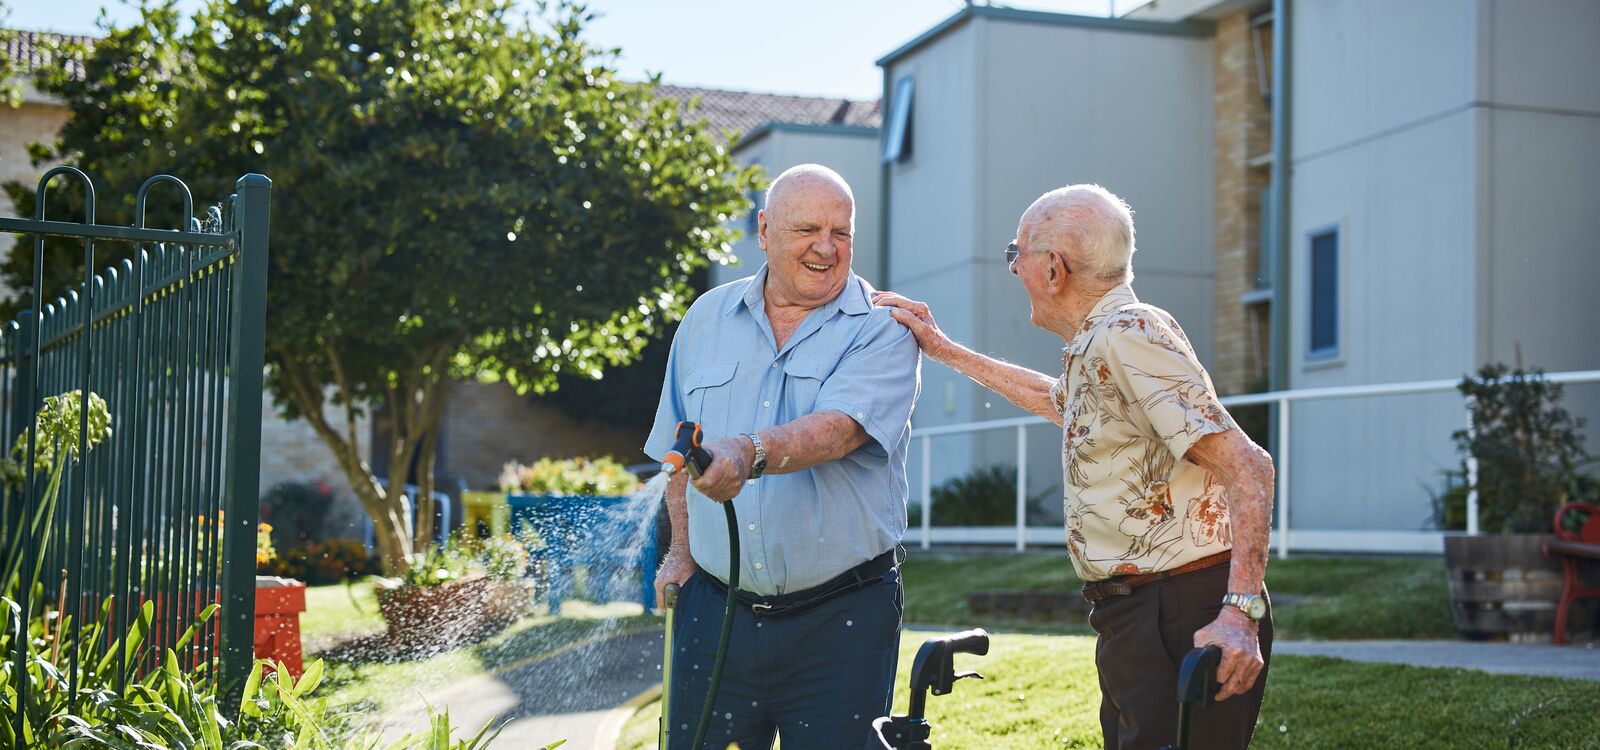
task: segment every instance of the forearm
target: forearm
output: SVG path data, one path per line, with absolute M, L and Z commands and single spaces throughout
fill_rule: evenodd
M 949 347 L 929 356 L 962 374 L 1028 412 L 1044 417 L 1059 425 L 1062 419 L 1051 400 L 1051 390 L 1057 379 L 1036 371 L 987 356 L 952 342 Z
M 665 496 L 670 528 L 670 550 L 687 553 L 689 548 L 686 490 L 688 483 L 688 476 L 680 471 L 670 477 Z
M 1253 465 L 1224 483 L 1230 514 L 1232 534 L 1234 544 L 1229 577 L 1229 591 L 1241 593 L 1256 593 L 1262 590 L 1266 565 L 1269 557 L 1270 523 L 1273 494 L 1274 475 L 1269 459 L 1263 468 Z
M 787 423 L 758 431 L 768 456 L 767 474 L 781 474 L 801 471 L 843 458 L 862 446 L 869 438 L 864 428 L 852 418 L 841 412 L 829 410 L 807 415 Z

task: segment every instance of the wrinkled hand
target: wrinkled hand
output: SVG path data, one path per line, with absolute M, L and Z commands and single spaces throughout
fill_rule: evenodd
M 1215 699 L 1220 701 L 1232 696 L 1243 694 L 1252 688 L 1265 665 L 1260 649 L 1258 624 L 1242 612 L 1230 606 L 1224 606 L 1217 619 L 1194 634 L 1193 643 L 1196 648 L 1212 645 L 1222 648 L 1222 657 L 1216 676 L 1221 686 Z
M 697 478 L 691 481 L 697 491 L 716 502 L 727 503 L 739 494 L 749 474 L 754 458 L 754 448 L 749 439 L 741 436 L 707 442 L 703 447 L 713 455 L 713 463 Z
M 873 298 L 873 305 L 891 308 L 891 315 L 898 321 L 910 329 L 917 341 L 919 346 L 930 358 L 941 360 L 944 352 L 953 346 L 953 341 L 942 332 L 939 328 L 927 304 L 907 298 L 892 292 L 878 291 Z
M 666 586 L 670 584 L 682 585 L 696 572 L 696 566 L 686 546 L 675 546 L 670 548 L 656 575 L 654 586 L 658 606 L 664 607 Z

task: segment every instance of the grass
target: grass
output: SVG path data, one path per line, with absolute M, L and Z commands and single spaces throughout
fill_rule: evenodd
M 1310 640 L 1365 639 L 1427 639 L 1456 637 L 1450 611 L 1448 587 L 1442 560 L 1434 558 L 1351 558 L 1295 557 L 1285 560 L 1272 559 L 1267 568 L 1267 585 L 1275 600 L 1274 618 L 1279 638 Z M 1090 633 L 1083 623 L 1044 623 L 973 617 L 965 607 L 968 593 L 995 590 L 1076 592 L 1081 586 L 1064 551 L 980 556 L 914 553 L 902 567 L 906 590 L 906 622 L 934 626 L 982 626 L 1002 631 L 1071 634 Z
M 1268 692 L 1252 748 L 1600 748 L 1600 683 L 1549 678 L 1495 676 L 1464 670 L 1364 664 L 1320 657 L 1277 656 L 1273 661 Z M 958 657 L 957 669 L 977 669 L 988 679 L 961 681 L 951 696 L 928 698 L 929 716 L 936 748 L 1097 748 L 1102 745 L 1097 716 L 1099 696 L 1093 663 L 1092 637 L 1015 634 L 996 636 L 988 657 Z M 626 726 L 619 748 L 638 750 L 654 747 L 659 702 L 643 707 Z M 908 700 L 905 687 L 912 659 L 923 638 L 909 632 L 902 640 L 895 711 L 904 713 Z

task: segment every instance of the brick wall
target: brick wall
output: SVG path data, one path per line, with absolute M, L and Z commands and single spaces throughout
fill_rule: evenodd
M 562 458 L 609 455 L 628 466 L 648 460 L 641 451 L 646 435 L 604 426 L 581 423 L 548 406 L 535 405 L 504 383 L 459 382 L 452 385 L 444 423 L 447 431 L 444 460 L 439 472 L 442 487 L 453 486 L 444 483 L 460 475 L 472 489 L 494 489 L 502 466 L 513 459 L 527 463 L 542 457 Z
M 1267 373 L 1270 361 L 1267 304 L 1246 307 L 1240 296 L 1256 288 L 1255 280 L 1260 249 L 1261 214 L 1260 195 L 1270 182 L 1270 160 L 1259 158 L 1271 154 L 1271 112 L 1260 92 L 1257 65 L 1249 11 L 1242 11 L 1221 19 L 1216 26 L 1215 88 L 1216 260 L 1214 357 L 1211 373 L 1218 388 L 1225 393 L 1245 392 Z M 1263 62 L 1270 63 L 1271 26 L 1262 30 Z

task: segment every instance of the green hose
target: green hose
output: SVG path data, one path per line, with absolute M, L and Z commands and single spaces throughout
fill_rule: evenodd
M 699 750 L 705 742 L 711 718 L 714 712 L 714 701 L 719 689 L 734 618 L 736 595 L 739 583 L 740 561 L 740 551 L 737 519 L 733 503 L 729 501 L 723 504 L 727 521 L 730 550 L 730 568 L 725 611 L 720 639 L 712 671 L 707 695 L 691 748 Z

